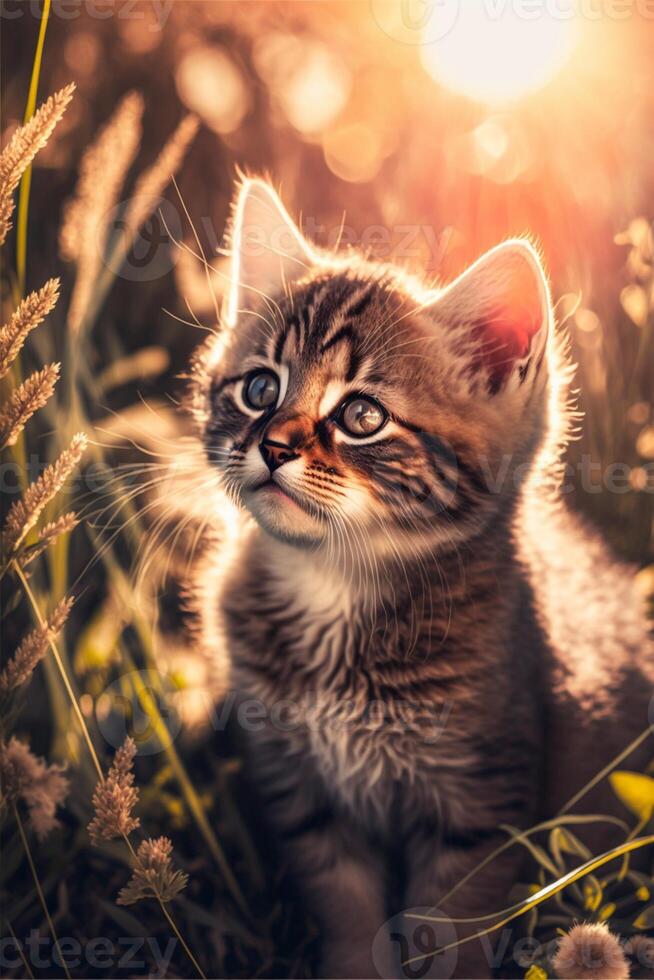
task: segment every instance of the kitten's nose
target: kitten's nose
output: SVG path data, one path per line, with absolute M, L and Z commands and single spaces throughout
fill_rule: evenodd
M 259 445 L 260 452 L 264 461 L 268 467 L 271 473 L 286 462 L 296 459 L 298 455 L 290 445 L 267 438 L 264 438 Z

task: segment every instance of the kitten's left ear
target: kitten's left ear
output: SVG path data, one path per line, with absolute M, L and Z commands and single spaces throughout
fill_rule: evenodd
M 548 284 L 538 255 L 528 241 L 517 239 L 505 242 L 488 252 L 441 292 L 430 306 L 431 314 L 454 336 L 454 350 L 464 360 L 466 374 L 474 390 L 481 390 L 492 396 L 504 391 L 512 391 L 524 385 L 526 389 L 537 375 L 545 353 L 548 333 L 551 328 L 552 315 Z
M 293 222 L 273 188 L 263 180 L 247 178 L 243 181 L 236 201 L 231 239 L 231 277 L 227 319 L 231 327 L 237 322 L 239 310 L 253 307 L 260 296 L 268 296 L 281 293 L 285 285 L 303 277 L 318 258 Z

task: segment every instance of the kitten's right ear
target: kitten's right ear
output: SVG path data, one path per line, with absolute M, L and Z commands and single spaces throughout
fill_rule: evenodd
M 432 313 L 447 330 L 454 343 L 472 389 L 491 397 L 520 389 L 525 393 L 533 386 L 544 358 L 548 335 L 552 327 L 552 313 L 547 280 L 537 252 L 526 239 L 513 239 L 500 244 L 480 258 L 457 279 L 439 293 L 429 306 Z
M 239 311 L 253 307 L 260 296 L 268 296 L 280 293 L 286 285 L 303 277 L 311 266 L 318 262 L 318 257 L 292 220 L 272 187 L 263 180 L 246 178 L 241 185 L 235 207 L 231 238 L 231 266 L 227 321 L 229 327 L 236 324 Z

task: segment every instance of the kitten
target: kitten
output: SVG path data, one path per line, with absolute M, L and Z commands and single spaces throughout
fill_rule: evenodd
M 303 238 L 272 189 L 260 180 L 245 180 L 236 201 L 232 241 L 232 284 L 224 323 L 193 363 L 192 409 L 217 489 L 202 505 L 218 509 L 226 497 L 236 506 L 225 543 L 206 559 L 194 585 L 207 645 L 231 663 L 231 683 L 245 707 L 248 764 L 253 786 L 321 931 L 323 976 L 402 976 L 401 943 L 384 924 L 403 909 L 435 907 L 452 918 L 481 916 L 506 907 L 508 890 L 519 877 L 520 847 L 506 851 L 445 902 L 442 897 L 507 836 L 501 826 L 526 827 L 555 812 L 647 724 L 654 663 L 643 614 L 630 585 L 631 576 L 556 498 L 559 457 L 571 424 L 566 392 L 570 374 L 564 344 L 555 331 L 548 285 L 537 254 L 527 240 L 505 241 L 444 289 L 430 291 L 393 268 L 320 252 Z M 430 964 L 431 976 L 486 977 L 491 975 L 489 947 L 473 939 Z M 600 813 L 613 805 L 604 780 L 581 800 L 577 810 Z M 624 763 L 637 770 L 653 752 L 649 740 Z M 612 844 L 602 825 L 586 838 L 599 850 Z M 459 939 L 480 927 L 455 923 Z

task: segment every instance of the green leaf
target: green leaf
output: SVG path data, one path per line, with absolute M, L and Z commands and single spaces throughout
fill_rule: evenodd
M 625 771 L 616 771 L 609 777 L 612 788 L 624 805 L 642 821 L 649 820 L 654 810 L 654 778 L 643 774 Z

